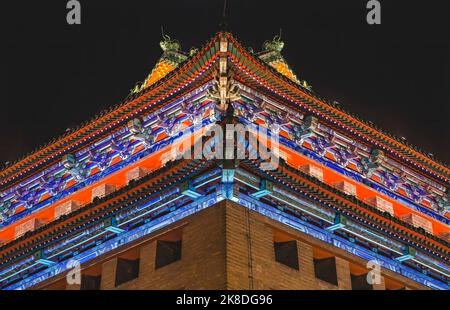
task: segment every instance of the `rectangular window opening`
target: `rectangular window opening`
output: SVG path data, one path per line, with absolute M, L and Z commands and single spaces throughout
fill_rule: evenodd
M 357 275 L 351 274 L 351 278 L 352 290 L 373 290 L 373 286 L 367 282 L 367 274 Z
M 368 269 L 358 265 L 354 264 L 350 264 L 350 274 L 351 278 L 352 290 L 373 290 L 373 286 L 369 283 L 367 279 L 367 275 L 369 271 Z
M 337 276 L 336 263 L 335 257 L 328 257 L 330 258 L 326 258 L 318 259 L 314 258 L 314 264 L 315 276 L 316 278 L 336 286 L 338 285 L 338 280 Z
M 130 281 L 137 278 L 139 274 L 139 264 L 140 260 L 139 259 L 133 260 L 118 258 L 117 261 L 116 277 L 115 282 L 115 286 L 118 286 L 122 284 Z
M 122 284 L 130 281 L 134 279 L 138 278 L 139 274 L 140 264 L 140 248 L 136 247 L 136 248 L 130 250 L 122 254 L 117 258 L 117 262 L 115 284 L 116 287 Z
M 181 260 L 182 250 L 182 233 L 181 228 L 177 230 L 169 233 L 159 238 L 156 242 L 157 242 L 156 246 L 155 269 L 162 268 L 175 262 Z
M 101 275 L 95 276 L 82 274 L 82 276 L 80 290 L 100 290 L 101 280 Z
M 297 241 L 291 237 L 283 233 L 278 231 L 274 231 L 274 239 L 273 243 L 275 254 L 275 261 L 276 261 L 293 269 L 299 270 L 298 252 L 297 245 Z

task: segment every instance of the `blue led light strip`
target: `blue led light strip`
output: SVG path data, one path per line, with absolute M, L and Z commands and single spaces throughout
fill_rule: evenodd
M 150 213 L 154 213 L 161 209 L 168 204 L 178 201 L 182 196 L 180 193 L 179 187 L 175 187 L 156 198 L 151 199 L 144 204 L 135 207 L 134 210 L 130 210 L 127 215 L 118 215 L 117 220 L 124 219 L 117 224 L 126 228 L 126 224 L 136 220 Z M 62 253 L 93 240 L 97 238 L 106 232 L 106 230 L 102 230 L 102 224 L 88 234 L 85 232 L 79 235 L 74 237 L 71 242 L 64 241 L 63 245 L 69 245 L 69 247 L 64 247 L 61 251 L 60 246 L 54 247 L 50 250 L 45 248 L 44 252 L 47 258 L 54 258 Z M 0 282 L 4 281 L 24 271 L 37 265 L 35 262 L 29 266 L 23 267 L 23 264 L 30 262 L 31 258 L 29 258 L 19 264 L 13 265 L 1 271 L 0 275 L 4 275 L 12 270 L 17 270 L 16 272 L 1 279 Z M 203 183 L 195 186 L 195 187 L 199 187 L 207 183 L 217 180 L 221 176 L 213 177 L 218 174 L 220 169 L 218 168 L 206 174 L 202 175 L 195 179 L 195 183 L 203 181 Z M 74 241 L 84 235 L 89 235 L 89 238 L 76 242 Z M 149 208 L 157 203 L 157 207 L 151 209 Z M 134 214 L 141 211 L 145 211 L 144 213 Z M 164 200 L 170 198 L 170 200 L 163 202 Z M 209 178 L 209 180 L 205 180 L 205 178 Z M 132 219 L 128 217 L 132 215 Z
M 289 226 L 301 232 L 328 243 L 353 254 L 366 260 L 376 260 L 382 267 L 400 274 L 430 288 L 444 290 L 450 289 L 450 286 L 437 280 L 431 278 L 393 260 L 367 250 L 327 231 L 316 227 L 297 218 L 240 193 L 238 198 L 232 199 L 242 206 L 257 212 L 267 217 Z M 223 200 L 225 200 L 218 192 L 203 197 L 160 218 L 154 220 L 129 232 L 125 232 L 110 240 L 94 248 L 88 250 L 72 258 L 72 260 L 77 260 L 81 264 L 107 253 L 121 246 L 141 238 L 173 223 L 214 205 Z M 9 290 L 20 290 L 29 288 L 36 285 L 41 282 L 69 270 L 67 264 L 69 260 L 48 267 L 47 269 L 9 286 L 4 289 Z
M 36 285 L 41 282 L 64 272 L 68 270 L 68 261 L 75 260 L 81 264 L 114 250 L 121 246 L 129 243 L 146 236 L 157 230 L 167 226 L 171 224 L 209 207 L 223 200 L 223 198 L 218 196 L 216 193 L 213 193 L 174 211 L 173 212 L 152 221 L 129 232 L 125 232 L 110 240 L 98 246 L 88 250 L 70 259 L 56 264 L 38 273 L 5 288 L 5 290 L 23 290 Z
M 180 134 L 174 137 L 164 139 L 153 145 L 150 148 L 144 149 L 132 155 L 127 159 L 107 168 L 101 173 L 97 173 L 89 177 L 84 181 L 76 184 L 68 189 L 62 191 L 57 195 L 37 204 L 32 207 L 10 217 L 0 226 L 7 226 L 33 213 L 37 210 L 55 203 L 59 201 L 73 193 L 110 175 L 135 162 L 168 146 L 171 145 L 183 137 L 184 133 L 182 131 Z M 202 121 L 202 128 L 208 126 L 214 122 L 213 118 L 209 117 Z M 184 130 L 186 132 L 193 132 L 195 128 L 192 126 Z M 134 148 L 143 142 L 137 141 L 136 140 Z

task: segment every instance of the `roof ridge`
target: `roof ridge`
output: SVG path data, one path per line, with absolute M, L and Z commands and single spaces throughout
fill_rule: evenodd
M 353 113 L 342 108 L 341 105 L 321 97 L 310 89 L 306 88 L 302 85 L 297 83 L 284 75 L 245 48 L 236 38 L 231 32 L 223 31 L 219 31 L 211 37 L 201 49 L 201 51 L 187 57 L 182 66 L 178 66 L 163 77 L 147 87 L 141 89 L 135 93 L 131 92 L 127 97 L 111 107 L 105 109 L 101 111 L 90 120 L 82 122 L 81 124 L 31 151 L 21 157 L 12 163 L 0 170 L 0 175 L 5 175 L 4 178 L 9 178 L 7 171 L 16 168 L 17 172 L 10 172 L 14 174 L 25 168 L 17 166 L 25 165 L 28 158 L 34 155 L 39 156 L 39 153 L 53 146 L 70 136 L 79 133 L 99 120 L 118 111 L 132 102 L 137 100 L 154 89 L 160 86 L 182 68 L 196 59 L 200 59 L 202 54 L 206 53 L 211 44 L 217 40 L 221 35 L 226 35 L 232 39 L 233 44 L 237 44 L 239 48 L 244 50 L 246 54 L 261 65 L 270 70 L 285 82 L 321 103 L 329 107 L 336 112 L 341 113 L 364 126 L 358 130 L 363 130 L 365 125 L 369 130 L 386 137 L 376 137 L 383 140 L 381 142 L 394 151 L 398 153 L 399 151 L 392 147 L 397 145 L 400 150 L 407 151 L 414 159 L 426 164 L 426 168 L 442 175 L 448 179 L 450 174 L 450 166 L 434 157 L 431 157 L 418 147 L 411 144 L 399 138 L 372 122 L 368 121 Z M 393 141 L 386 140 L 386 138 L 390 139 Z
M 450 178 L 450 166 L 442 161 L 428 155 L 418 147 L 409 143 L 382 129 L 370 121 L 368 121 L 356 114 L 343 109 L 338 105 L 330 103 L 330 100 L 325 99 L 309 89 L 305 89 L 303 86 L 296 83 L 280 73 L 261 59 L 258 57 L 254 57 L 239 41 L 232 33 L 228 33 L 229 37 L 243 50 L 247 52 L 247 57 L 251 57 L 255 61 L 269 69 L 280 78 L 281 78 L 291 86 L 297 88 L 321 103 L 326 105 L 335 110 L 346 115 L 362 125 L 367 127 L 372 130 L 391 139 L 400 144 L 402 148 L 407 150 L 415 159 L 413 160 L 424 160 L 413 153 L 417 153 L 425 158 L 425 163 L 429 165 L 428 169 L 432 170 L 448 179 Z M 440 168 L 432 167 L 435 165 L 442 167 Z M 386 145 L 392 149 L 392 146 Z
M 80 124 L 75 126 L 69 130 L 58 136 L 53 138 L 48 142 L 34 148 L 33 150 L 26 153 L 7 165 L 0 168 L 0 183 L 3 182 L 2 178 L 8 178 L 11 176 L 1 176 L 4 174 L 8 174 L 7 170 L 11 170 L 15 168 L 19 171 L 25 168 L 17 167 L 18 166 L 26 164 L 25 162 L 28 158 L 41 152 L 48 148 L 54 146 L 59 142 L 70 136 L 79 132 L 93 124 L 100 119 L 109 115 L 114 112 L 115 112 L 134 101 L 149 93 L 157 87 L 162 85 L 167 80 L 174 76 L 173 75 L 185 66 L 181 65 L 176 68 L 163 77 L 147 87 L 141 89 L 137 92 L 131 92 L 123 99 L 118 103 L 101 111 L 93 117 L 89 121 L 85 121 Z M 208 45 L 215 41 L 221 32 L 218 32 L 208 40 L 205 43 L 198 53 L 189 56 L 183 64 L 187 64 L 187 62 L 199 57 L 200 54 L 207 51 Z M 17 172 L 12 172 L 10 173 L 14 174 Z

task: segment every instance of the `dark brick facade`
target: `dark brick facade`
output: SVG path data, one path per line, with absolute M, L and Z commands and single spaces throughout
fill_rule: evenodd
M 101 276 L 100 289 L 287 289 L 352 289 L 352 278 L 360 277 L 367 272 L 365 268 L 366 262 L 357 257 L 307 236 L 293 229 L 233 203 L 226 201 L 202 211 L 157 232 L 146 239 L 119 249 L 114 253 L 91 262 L 88 266 L 82 266 L 82 274 L 96 277 Z M 424 289 L 424 287 L 388 270 L 381 270 L 384 278 L 381 284 L 373 286 L 373 289 Z M 294 241 L 297 247 L 298 270 L 276 261 L 274 244 Z M 175 244 L 181 240 L 181 257 L 175 255 L 173 261 L 159 268 L 155 268 L 158 240 Z M 137 277 L 116 287 L 117 260 L 139 261 L 139 271 Z M 334 260 L 335 270 L 337 281 L 337 286 L 316 277 L 315 264 L 332 264 Z M 41 284 L 35 289 L 80 289 L 79 285 L 67 285 L 65 275 Z

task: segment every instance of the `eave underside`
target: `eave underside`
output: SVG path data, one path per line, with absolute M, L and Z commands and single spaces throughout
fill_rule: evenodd
M 291 169 L 283 163 L 273 172 L 262 171 L 258 168 L 260 162 L 247 160 L 241 161 L 235 170 L 234 183 L 223 182 L 222 161 L 184 161 L 175 162 L 160 170 L 131 184 L 118 193 L 108 196 L 92 205 L 61 220 L 53 223 L 15 243 L 3 248 L 2 263 L 2 271 L 20 262 L 36 256 L 36 249 L 45 250 L 49 245 L 46 240 L 54 240 L 49 244 L 54 248 L 45 255 L 55 263 L 47 266 L 36 263 L 26 263 L 19 268 L 30 275 L 20 281 L 22 272 L 2 272 L 3 289 L 27 288 L 64 271 L 65 262 L 69 259 L 78 259 L 83 263 L 107 251 L 115 249 L 119 241 L 125 244 L 144 236 L 163 226 L 227 199 L 281 222 L 322 240 L 366 258 L 371 257 L 381 259 L 385 267 L 434 288 L 447 288 L 445 282 L 430 278 L 414 270 L 422 265 L 415 261 L 404 263 L 391 259 L 392 255 L 401 255 L 401 245 L 421 243 L 418 250 L 433 256 L 427 249 L 431 245 L 414 237 L 405 230 L 399 231 L 387 223 L 378 221 L 382 216 L 368 206 L 366 211 L 358 210 L 345 203 L 345 195 L 331 197 L 326 186 L 307 176 Z M 331 232 L 325 229 L 332 224 L 335 213 L 342 213 L 361 226 L 389 237 L 391 244 L 379 244 L 375 241 L 367 242 L 367 237 L 355 231 Z M 97 236 L 92 248 L 80 239 L 77 246 L 70 248 L 63 246 L 63 240 L 81 233 L 90 229 L 89 236 Z M 104 223 L 111 215 L 118 219 L 117 225 L 123 232 L 118 234 L 108 230 Z M 273 191 L 260 196 L 256 193 L 261 192 L 260 185 L 262 178 L 274 183 Z M 448 254 L 448 246 L 430 247 L 432 252 L 441 251 Z M 435 257 L 421 262 L 427 264 L 440 259 Z M 436 275 L 439 277 L 448 270 L 444 269 Z M 368 244 L 351 242 L 352 238 Z M 11 274 L 9 280 L 5 279 L 5 274 Z M 372 247 L 377 248 L 377 252 L 372 252 Z M 298 179 L 292 177 L 294 172 Z M 8 284 L 13 279 L 17 279 Z
M 132 116 L 145 110 L 161 101 L 162 98 L 166 99 L 168 94 L 175 94 L 182 90 L 186 91 L 186 86 L 198 78 L 197 73 L 205 76 L 204 72 L 218 58 L 220 36 L 225 34 L 229 42 L 229 55 L 232 65 L 240 64 L 235 67 L 240 80 L 257 89 L 264 88 L 276 93 L 319 116 L 331 125 L 340 123 L 340 130 L 350 131 L 356 135 L 360 135 L 370 144 L 387 150 L 394 157 L 422 173 L 427 173 L 433 177 L 437 177 L 446 185 L 450 180 L 450 169 L 446 166 L 405 145 L 386 134 L 373 128 L 345 112 L 341 111 L 315 95 L 308 90 L 286 78 L 261 60 L 254 57 L 229 33 L 219 33 L 208 42 L 202 50 L 187 60 L 184 64 L 150 87 L 145 89 L 129 98 L 122 104 L 105 114 L 97 116 L 94 120 L 77 130 L 62 137 L 4 169 L 0 173 L 1 180 L 0 185 L 3 188 L 13 180 L 19 181 L 24 172 L 29 173 L 41 168 L 51 160 L 56 159 L 55 154 L 60 156 L 99 136 L 104 130 L 110 131 L 125 123 Z M 210 80 L 214 77 L 206 73 Z M 413 163 L 418 163 L 417 168 Z

